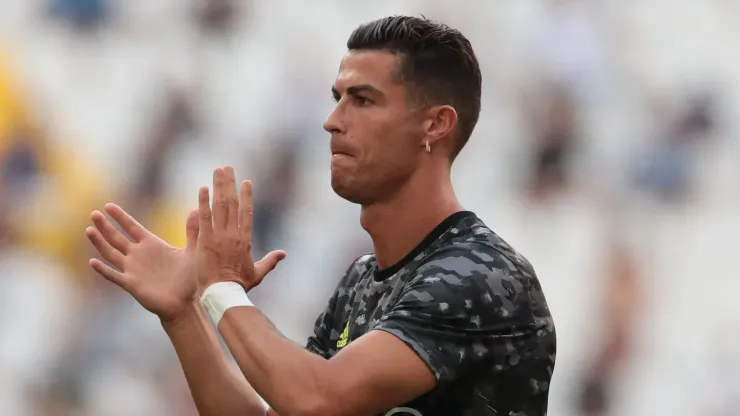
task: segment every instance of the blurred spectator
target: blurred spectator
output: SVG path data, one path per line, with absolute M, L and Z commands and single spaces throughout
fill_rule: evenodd
M 299 161 L 298 157 L 304 141 L 300 133 L 294 133 L 286 137 L 276 137 L 269 143 L 273 143 L 272 156 L 268 162 L 267 171 L 261 175 L 255 184 L 255 190 L 254 211 L 253 238 L 255 250 L 259 257 L 276 248 L 282 238 L 286 216 L 290 211 L 293 204 L 297 185 Z
M 11 69 L 10 57 L 0 54 L 0 167 L 0 210 L 5 216 L 12 215 L 28 196 L 39 173 L 40 167 L 39 144 L 31 130 L 31 122 L 26 103 L 17 87 L 17 82 Z
M 188 133 L 194 130 L 197 126 L 194 110 L 190 102 L 190 98 L 185 91 L 173 88 L 167 91 L 164 111 L 155 122 L 151 134 L 145 142 L 145 149 L 139 159 L 143 165 L 139 172 L 135 187 L 136 199 L 147 205 L 161 196 L 163 191 L 163 162 L 174 148 L 182 141 L 189 137 Z
M 609 414 L 615 381 L 620 369 L 629 358 L 631 344 L 633 343 L 634 327 L 642 312 L 642 292 L 643 278 L 631 248 L 612 241 L 607 251 L 606 278 L 606 289 L 603 295 L 604 324 L 604 343 L 597 352 L 596 359 L 586 371 L 586 376 L 581 397 L 580 409 L 586 416 L 597 416 Z
M 249 2 L 245 1 L 229 0 L 199 0 L 195 9 L 195 16 L 202 30 L 209 33 L 220 34 L 227 33 L 232 29 L 239 14 L 245 7 L 249 7 Z
M 155 121 L 145 141 L 145 145 L 138 159 L 140 165 L 132 188 L 127 198 L 126 209 L 154 232 L 174 246 L 184 244 L 184 216 L 180 215 L 181 207 L 175 207 L 165 187 L 165 174 L 173 155 L 183 142 L 192 138 L 198 127 L 198 120 L 190 97 L 186 91 L 173 87 L 167 91 L 163 112 Z
M 692 142 L 707 140 L 716 130 L 716 100 L 714 95 L 708 91 L 689 94 L 684 106 L 684 110 L 677 120 L 674 134 L 677 138 Z
M 73 271 L 79 273 L 86 273 L 87 269 L 84 247 L 88 244 L 84 235 L 84 229 L 89 220 L 89 212 L 104 201 L 106 194 L 103 187 L 103 177 L 76 152 L 51 146 L 47 140 L 43 146 L 36 147 L 26 144 L 15 149 L 25 149 L 23 153 L 16 152 L 10 162 L 27 170 L 31 167 L 37 169 L 34 173 L 35 179 L 28 188 L 29 196 L 14 216 L 14 224 L 20 236 L 19 244 L 54 258 Z
M 687 100 L 676 108 L 658 103 L 654 111 L 657 134 L 634 174 L 634 182 L 638 188 L 648 192 L 660 200 L 667 202 L 678 202 L 684 200 L 690 193 L 694 166 L 698 159 L 697 149 L 710 138 L 715 128 L 714 103 L 711 94 L 690 95 Z
M 75 29 L 81 32 L 87 33 L 98 29 L 100 25 L 106 23 L 110 17 L 110 8 L 107 0 L 50 0 L 49 9 L 52 16 L 70 24 Z
M 0 181 L 0 203 L 12 218 L 14 231 L 18 236 L 18 244 L 54 259 L 74 271 L 86 270 L 83 246 L 87 244 L 83 231 L 90 211 L 104 196 L 101 175 L 81 157 L 80 152 L 62 147 L 60 142 L 47 137 L 27 105 L 27 101 L 16 87 L 18 83 L 12 76 L 9 62 L 0 60 L 0 173 L 2 177 Z
M 0 390 L 7 393 L 0 393 L 0 414 L 64 414 L 67 402 L 55 399 L 47 393 L 55 378 L 54 369 L 72 343 L 74 334 L 80 322 L 74 318 L 84 302 L 80 296 L 83 288 L 75 272 L 86 270 L 83 231 L 91 201 L 98 195 L 90 181 L 83 162 L 72 157 L 72 153 L 62 152 L 44 137 L 10 69 L 9 61 L 0 59 L 0 272 L 0 291 L 4 295 L 0 313 Z
M 68 335 L 77 302 L 77 288 L 62 261 L 69 256 L 55 256 L 57 251 L 43 249 L 52 247 L 53 243 L 45 244 L 41 241 L 29 244 L 30 221 L 43 223 L 42 218 L 28 219 L 25 215 L 42 186 L 48 156 L 43 154 L 45 147 L 34 130 L 28 108 L 11 73 L 9 61 L 0 58 L 0 291 L 3 300 L 0 304 L 0 414 L 17 415 L 34 414 L 41 411 L 38 393 L 51 378 L 51 370 L 60 357 L 70 339 Z
M 543 202 L 566 189 L 571 185 L 570 167 L 571 158 L 578 144 L 578 124 L 576 104 L 569 90 L 558 85 L 551 84 L 548 88 L 543 88 L 536 97 L 526 102 L 525 115 L 534 141 L 532 145 L 529 162 L 531 175 L 526 188 L 534 202 Z

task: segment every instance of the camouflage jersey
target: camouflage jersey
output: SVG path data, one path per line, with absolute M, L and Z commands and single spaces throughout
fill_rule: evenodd
M 435 388 L 410 402 L 386 411 L 380 415 L 411 416 L 478 416 L 491 415 L 544 416 L 547 410 L 549 386 L 555 365 L 556 339 L 553 321 L 540 284 L 530 263 L 493 232 L 472 212 L 458 212 L 445 220 L 411 253 L 394 266 L 379 271 L 374 254 L 362 256 L 352 264 L 340 282 L 326 309 L 317 319 L 314 332 L 306 344 L 309 350 L 328 359 L 349 343 L 372 330 L 382 330 L 394 335 L 414 350 L 432 371 L 437 381 Z

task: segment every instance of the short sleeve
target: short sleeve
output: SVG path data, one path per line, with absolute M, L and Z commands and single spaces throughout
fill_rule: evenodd
M 336 321 L 338 303 L 345 301 L 358 275 L 358 271 L 365 267 L 366 260 L 368 256 L 366 255 L 357 259 L 351 264 L 338 284 L 324 311 L 318 317 L 315 322 L 313 334 L 308 337 L 306 345 L 306 349 L 326 359 L 331 358 L 336 352 L 336 342 L 332 343 L 332 331 L 336 331 Z M 336 334 L 335 339 L 340 335 Z
M 416 271 L 401 294 L 397 303 L 380 320 L 375 329 L 393 334 L 413 349 L 428 366 L 439 382 L 450 382 L 468 374 L 483 365 L 503 371 L 533 356 L 543 359 L 554 353 L 554 326 L 533 270 L 523 270 L 492 247 L 476 243 L 465 244 L 441 249 L 431 255 Z
M 308 337 L 306 347 L 307 350 L 320 356 L 326 359 L 330 359 L 330 347 L 329 349 L 330 332 L 333 324 L 337 295 L 335 291 L 326 308 L 318 317 L 315 322 L 313 334 Z

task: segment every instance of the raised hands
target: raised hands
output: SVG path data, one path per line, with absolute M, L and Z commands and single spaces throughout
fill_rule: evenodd
M 195 298 L 196 294 L 201 292 L 210 284 L 221 281 L 235 281 L 248 290 L 259 284 L 262 280 L 286 255 L 284 251 L 273 251 L 257 262 L 253 262 L 251 253 L 252 195 L 251 183 L 246 181 L 241 184 L 241 203 L 237 195 L 233 167 L 215 169 L 213 177 L 214 197 L 212 210 L 209 201 L 209 190 L 206 186 L 199 191 L 199 208 L 190 213 L 186 223 L 187 235 L 185 248 L 174 248 L 145 228 L 121 208 L 113 204 L 106 204 L 105 212 L 119 224 L 128 237 L 115 228 L 102 212 L 96 211 L 91 214 L 94 227 L 87 227 L 86 234 L 103 259 L 107 260 L 113 267 L 98 259 L 90 259 L 90 267 L 131 294 L 141 305 L 164 320 L 176 319 Z
M 199 263 L 198 282 L 202 290 L 214 283 L 224 281 L 233 281 L 243 286 L 247 291 L 258 285 L 267 274 L 287 255 L 280 250 L 269 253 L 257 263 L 253 262 L 251 254 L 251 234 L 253 214 L 252 193 L 252 183 L 244 180 L 240 187 L 240 195 L 237 195 L 236 182 L 233 168 L 228 166 L 214 170 L 213 183 L 214 192 L 213 207 L 209 206 L 209 190 L 206 186 L 199 190 L 200 233 L 198 244 Z

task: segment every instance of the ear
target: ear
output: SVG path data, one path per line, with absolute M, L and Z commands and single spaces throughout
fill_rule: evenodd
M 426 146 L 427 141 L 431 147 L 440 140 L 452 134 L 457 125 L 458 117 L 456 110 L 450 105 L 433 106 L 427 111 L 426 118 L 423 124 L 424 132 L 421 145 Z

